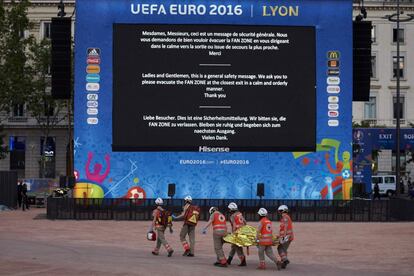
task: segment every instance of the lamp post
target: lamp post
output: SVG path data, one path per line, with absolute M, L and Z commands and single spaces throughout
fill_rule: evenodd
M 401 190 L 401 186 L 400 179 L 401 181 L 400 168 L 400 111 L 401 113 L 400 106 L 400 76 L 401 72 L 400 65 L 400 22 L 406 22 L 410 21 L 414 18 L 414 14 L 408 14 L 406 17 L 402 18 L 399 16 L 403 13 L 400 10 L 400 2 L 401 1 L 397 0 L 397 10 L 394 14 L 386 16 L 385 18 L 392 22 L 396 22 L 397 26 L 397 40 L 396 44 L 397 50 L 397 58 L 396 63 L 397 67 L 396 72 L 396 114 L 397 112 L 396 121 L 396 174 L 395 172 L 396 178 L 396 194 L 399 195 Z

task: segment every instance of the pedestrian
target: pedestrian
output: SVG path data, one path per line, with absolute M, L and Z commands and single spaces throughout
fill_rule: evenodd
M 213 264 L 216 266 L 223 267 L 227 267 L 227 261 L 224 254 L 223 247 L 224 242 L 223 238 L 227 233 L 227 228 L 225 216 L 220 212 L 217 207 L 210 207 L 209 212 L 210 216 L 209 221 L 203 229 L 202 233 L 205 234 L 209 226 L 212 225 L 213 229 L 213 239 L 214 249 L 217 257 L 217 261 Z
M 282 263 L 280 268 L 285 269 L 290 262 L 288 259 L 288 253 L 287 251 L 292 241 L 294 240 L 293 227 L 292 221 L 288 213 L 288 208 L 286 205 L 282 205 L 278 207 L 278 212 L 281 216 L 280 224 L 279 239 L 278 252 Z
M 256 237 L 258 244 L 259 265 L 256 269 L 262 269 L 262 270 L 266 269 L 265 260 L 265 253 L 274 263 L 279 271 L 281 267 L 281 262 L 277 260 L 276 256 L 274 255 L 272 247 L 273 243 L 272 222 L 268 219 L 267 214 L 268 216 L 268 211 L 264 208 L 260 208 L 258 212 L 260 219 L 259 224 L 257 230 L 257 237 Z
M 20 181 L 18 181 L 17 186 L 17 193 L 18 207 L 21 208 L 22 204 L 22 182 Z
M 414 197 L 414 186 L 412 182 L 411 181 L 411 177 L 409 177 L 407 182 L 408 188 L 408 194 L 412 200 Z
M 374 201 L 377 197 L 379 201 L 380 199 L 380 191 L 378 183 L 375 183 L 374 186 L 374 190 L 373 199 Z
M 236 203 L 232 202 L 228 205 L 228 208 L 230 212 L 230 221 L 232 229 L 232 233 L 233 233 L 243 226 L 247 224 L 242 214 L 238 209 L 238 207 Z M 236 252 L 240 260 L 240 262 L 239 266 L 246 266 L 246 258 L 243 251 L 243 247 L 240 247 L 232 243 L 231 248 L 227 260 L 227 264 L 231 264 L 233 258 Z
M 153 220 L 151 226 L 150 231 L 156 231 L 156 235 L 157 239 L 156 242 L 156 246 L 152 252 L 153 255 L 159 255 L 159 251 L 162 244 L 168 252 L 168 257 L 171 257 L 174 251 L 168 243 L 165 237 L 165 231 L 168 226 L 170 233 L 173 233 L 172 224 L 169 218 L 169 212 L 162 207 L 163 201 L 160 197 L 155 200 L 156 207 L 153 211 L 152 216 L 153 214 Z
M 29 205 L 27 193 L 27 184 L 25 183 L 23 183 L 22 188 L 22 210 L 25 211 L 25 207 L 28 211 L 29 209 Z
M 173 215 L 173 219 L 179 219 L 183 218 L 184 222 L 182 228 L 180 232 L 180 240 L 182 244 L 184 251 L 183 256 L 194 257 L 195 245 L 195 229 L 200 217 L 200 208 L 197 206 L 192 204 L 192 197 L 187 195 L 184 199 L 184 204 L 182 213 L 180 215 L 176 216 Z M 187 234 L 189 238 L 189 244 L 186 239 L 186 238 Z

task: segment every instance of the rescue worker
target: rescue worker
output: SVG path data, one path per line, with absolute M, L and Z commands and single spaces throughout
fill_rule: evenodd
M 217 256 L 217 261 L 213 264 L 216 266 L 223 267 L 227 267 L 227 261 L 224 254 L 223 247 L 224 242 L 223 238 L 227 233 L 227 228 L 225 216 L 220 212 L 219 212 L 217 207 L 210 207 L 209 212 L 210 216 L 209 221 L 203 229 L 203 233 L 204 235 L 211 224 L 213 228 L 213 237 L 214 249 Z
M 230 212 L 230 221 L 232 229 L 232 233 L 233 233 L 243 226 L 247 224 L 241 212 L 239 210 L 238 212 L 238 207 L 236 203 L 232 202 L 228 205 L 228 208 Z M 239 266 L 246 266 L 246 258 L 243 252 L 243 248 L 238 246 L 232 243 L 231 248 L 227 260 L 227 264 L 231 264 L 233 258 L 236 252 L 240 260 L 240 262 Z
M 272 247 L 273 243 L 272 222 L 267 218 L 268 213 L 265 208 L 260 208 L 258 212 L 260 219 L 257 231 L 258 252 L 259 258 L 259 265 L 256 269 L 266 269 L 265 260 L 265 253 L 276 265 L 278 270 L 280 270 L 281 264 L 274 255 Z
M 172 217 L 175 219 L 179 219 L 183 218 L 184 222 L 183 226 L 180 232 L 180 240 L 182 244 L 184 251 L 183 256 L 194 257 L 195 243 L 195 228 L 198 222 L 200 213 L 200 209 L 198 206 L 192 205 L 192 197 L 187 195 L 184 199 L 185 205 L 184 203 L 183 211 L 180 215 Z M 189 243 L 187 242 L 186 238 L 187 234 L 189 238 Z
M 292 221 L 289 215 L 288 214 L 288 208 L 286 205 L 282 205 L 278 207 L 278 212 L 281 216 L 280 225 L 279 238 L 278 253 L 281 259 L 282 264 L 280 268 L 285 269 L 289 263 L 289 261 L 287 257 L 287 250 L 289 247 L 294 238 Z
M 167 226 L 169 229 L 170 233 L 173 233 L 171 221 L 168 220 L 169 215 L 167 211 L 162 207 L 163 201 L 161 198 L 157 198 L 154 203 L 158 206 L 153 211 L 152 216 L 153 214 L 153 219 L 150 231 L 156 230 L 156 234 L 157 238 L 156 242 L 156 246 L 152 252 L 153 255 L 159 255 L 159 251 L 162 244 L 168 252 L 168 257 L 171 257 L 174 251 L 168 243 L 165 238 L 164 234 Z

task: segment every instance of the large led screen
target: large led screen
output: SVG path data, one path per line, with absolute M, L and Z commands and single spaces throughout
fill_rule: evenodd
M 114 24 L 113 81 L 113 150 L 118 151 L 313 151 L 316 146 L 316 115 L 315 34 L 314 27 L 199 25 L 156 25 Z

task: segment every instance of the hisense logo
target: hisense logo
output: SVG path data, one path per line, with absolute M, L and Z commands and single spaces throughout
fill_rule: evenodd
M 203 146 L 199 146 L 199 152 L 230 152 L 230 148 L 226 147 L 213 147 Z

